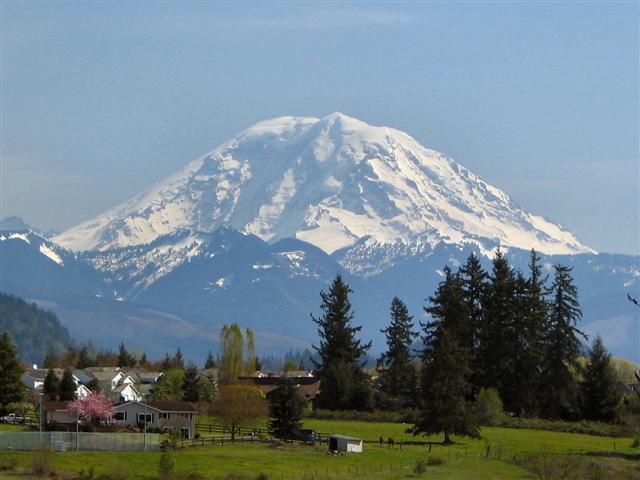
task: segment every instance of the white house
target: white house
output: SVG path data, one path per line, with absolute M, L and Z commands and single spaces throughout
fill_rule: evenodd
M 363 449 L 363 440 L 358 438 L 350 437 L 342 435 L 330 435 L 328 439 L 329 451 L 347 452 L 358 453 L 362 453 Z
M 134 385 L 130 383 L 124 383 L 116 386 L 111 392 L 111 396 L 114 400 L 122 402 L 134 401 L 138 401 L 142 400 L 142 395 Z
M 179 433 L 184 437 L 190 439 L 194 438 L 196 426 L 196 417 L 197 411 L 189 402 L 179 401 L 154 401 L 144 404 L 138 401 L 131 401 L 114 407 L 115 415 L 114 413 L 113 420 L 116 424 L 130 426 L 136 426 L 141 429 L 146 425 L 147 431 L 152 430 L 160 430 L 162 431 L 173 430 Z

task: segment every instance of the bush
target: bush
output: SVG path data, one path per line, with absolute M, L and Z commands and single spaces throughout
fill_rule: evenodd
M 496 389 L 491 388 L 489 389 L 481 389 L 476 398 L 475 404 L 479 425 L 488 426 L 494 425 L 500 421 L 504 415 L 503 408 L 503 404 L 498 392 Z
M 0 455 L 0 472 L 5 471 L 11 471 L 15 469 L 17 465 L 17 459 L 9 456 L 2 455 L 1 457 Z
M 158 478 L 161 480 L 172 480 L 175 475 L 175 461 L 172 454 L 169 450 L 165 449 L 162 453 L 160 458 L 158 474 Z
M 444 458 L 436 456 L 430 456 L 427 460 L 427 465 L 431 466 L 444 465 L 446 462 Z
M 582 434 L 598 436 L 621 437 L 628 437 L 633 435 L 633 430 L 624 425 L 618 425 L 584 420 L 579 422 L 575 422 L 559 420 L 551 420 L 532 418 L 512 417 L 508 415 L 504 415 L 493 425 L 508 428 L 518 428 L 544 430 L 560 432 Z
M 372 411 L 342 410 L 334 410 L 316 409 L 307 416 L 310 418 L 336 420 L 351 420 L 371 422 L 408 423 L 413 423 L 417 415 L 417 411 L 409 409 L 405 410 L 389 411 L 376 410 Z
M 415 465 L 412 471 L 416 474 L 421 474 L 427 471 L 427 461 L 425 460 L 418 460 Z
M 33 452 L 32 461 L 32 471 L 34 475 L 42 477 L 49 475 L 52 471 L 51 466 L 51 456 L 52 456 L 49 444 L 42 444 L 38 449 Z

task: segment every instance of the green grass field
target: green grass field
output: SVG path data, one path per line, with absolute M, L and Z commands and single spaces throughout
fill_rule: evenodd
M 407 478 L 448 479 L 602 478 L 629 479 L 640 478 L 640 449 L 631 447 L 632 439 L 603 437 L 520 429 L 484 428 L 482 441 L 454 437 L 456 444 L 449 446 L 440 445 L 441 436 L 417 438 L 431 442 L 431 454 L 428 446 L 405 445 L 403 450 L 381 447 L 376 443 L 365 443 L 363 454 L 330 455 L 323 446 L 310 446 L 268 444 L 211 446 L 179 449 L 173 453 L 177 473 L 184 475 L 195 474 L 208 479 L 254 479 L 262 472 L 272 480 L 297 479 L 403 479 Z M 145 480 L 156 477 L 161 453 L 123 452 L 69 452 L 51 454 L 52 467 L 61 478 L 88 477 L 90 468 L 94 478 Z M 408 440 L 414 438 L 405 432 L 407 426 L 398 424 L 321 420 L 306 420 L 305 427 L 328 433 L 339 433 L 376 441 L 379 436 Z M 26 479 L 36 455 L 30 452 L 0 452 L 0 464 L 17 462 L 17 468 L 0 473 L 2 479 Z M 430 465 L 422 475 L 413 472 L 416 461 L 438 458 L 445 462 L 441 465 Z

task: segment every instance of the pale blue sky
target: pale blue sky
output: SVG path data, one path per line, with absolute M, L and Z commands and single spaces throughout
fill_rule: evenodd
M 322 116 L 337 110 L 374 124 L 389 125 L 406 131 L 427 146 L 444 152 L 507 193 L 524 208 L 563 224 L 596 250 L 640 254 L 640 172 L 638 146 L 638 7 L 636 3 L 511 3 L 312 4 L 308 2 L 271 4 L 83 2 L 18 3 L 2 1 L 1 17 L 1 151 L 2 167 L 0 216 L 17 214 L 40 228 L 66 229 L 134 195 L 258 120 L 285 114 Z

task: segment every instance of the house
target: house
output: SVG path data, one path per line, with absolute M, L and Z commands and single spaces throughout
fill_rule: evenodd
M 358 438 L 350 437 L 342 435 L 330 435 L 328 438 L 328 447 L 329 451 L 334 452 L 343 452 L 362 453 L 363 449 L 363 440 Z
M 34 365 L 30 368 L 25 369 L 21 377 L 24 384 L 30 389 L 35 390 L 44 385 L 45 378 L 48 373 L 48 369 L 42 368 L 37 368 L 37 365 Z M 64 374 L 64 369 L 58 368 L 52 369 L 59 380 Z M 73 377 L 74 383 L 78 384 L 80 383 L 79 379 L 74 372 Z
M 320 393 L 321 381 L 314 377 L 302 376 L 301 377 L 287 378 L 294 386 L 296 393 L 304 398 L 306 402 L 305 408 L 309 409 L 314 408 L 317 396 Z M 254 386 L 262 391 L 268 400 L 271 400 L 276 391 L 282 386 L 283 378 L 276 376 L 268 377 L 238 377 L 241 384 Z
M 76 420 L 76 416 L 67 411 L 67 406 L 69 402 L 63 401 L 64 402 L 56 401 L 45 401 L 42 402 L 42 408 L 44 420 L 48 423 L 67 424 L 75 424 Z
M 108 398 L 117 401 L 141 400 L 142 396 L 139 390 L 134 387 L 136 381 L 134 376 L 118 367 L 88 367 L 81 370 L 76 370 L 74 374 L 82 384 L 86 385 L 95 384 L 98 388 Z
M 21 377 L 23 383 L 32 391 L 34 396 L 42 392 L 44 385 L 44 380 L 48 372 L 48 369 L 40 369 L 35 365 L 31 368 L 25 369 Z M 77 387 L 75 393 L 76 398 L 82 398 L 86 396 L 90 393 L 90 390 L 80 382 L 78 377 L 74 374 L 73 376 L 73 380 Z M 59 379 L 61 379 L 64 373 L 64 369 L 54 369 L 54 372 Z
M 143 399 L 142 395 L 134 385 L 129 383 L 117 385 L 111 392 L 111 398 L 118 402 L 139 401 Z
M 189 402 L 179 401 L 154 401 L 146 403 L 142 403 L 138 401 L 132 401 L 119 405 L 114 408 L 115 413 L 112 421 L 118 425 L 142 428 L 145 424 L 145 417 L 147 430 L 152 429 L 163 431 L 173 430 L 182 436 L 190 439 L 194 438 L 196 427 L 196 417 L 197 411 Z

